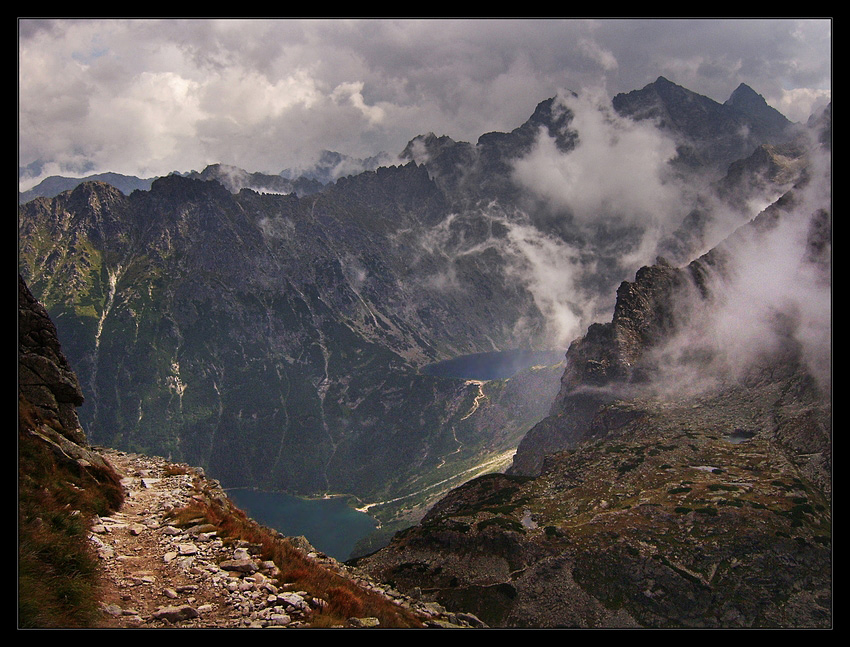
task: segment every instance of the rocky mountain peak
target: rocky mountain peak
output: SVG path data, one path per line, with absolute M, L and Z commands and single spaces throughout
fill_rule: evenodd
M 764 129 L 771 132 L 783 130 L 790 126 L 791 122 L 777 110 L 769 105 L 763 96 L 742 82 L 724 104 L 733 108 L 750 117 Z
M 454 147 L 457 143 L 450 137 L 445 135 L 441 136 L 437 136 L 432 131 L 424 135 L 420 135 L 410 140 L 400 155 L 402 159 L 410 160 L 419 163 L 423 163 L 437 158 L 443 152 Z
M 69 207 L 81 213 L 87 213 L 97 216 L 113 208 L 123 200 L 124 196 L 117 188 L 103 181 L 94 181 L 80 184 L 71 191 L 68 200 Z
M 741 84 L 726 103 L 722 104 L 678 85 L 662 76 L 642 89 L 616 95 L 611 102 L 618 113 L 636 120 L 653 119 L 660 127 L 673 135 L 679 142 L 678 167 L 713 171 L 719 176 L 723 174 L 730 163 L 747 156 L 758 146 L 764 143 L 774 143 L 788 138 L 791 122 L 770 106 L 748 86 Z
M 730 97 L 726 102 L 727 105 L 732 105 L 742 109 L 747 105 L 754 105 L 761 106 L 767 104 L 763 97 L 745 83 L 741 83 L 733 92 Z
M 530 118 L 520 126 L 509 133 L 487 133 L 479 138 L 479 146 L 492 146 L 494 141 L 498 142 L 496 148 L 502 156 L 509 159 L 518 157 L 526 153 L 537 138 L 540 129 L 545 129 L 546 133 L 554 140 L 557 147 L 561 152 L 569 152 L 575 145 L 578 137 L 575 131 L 570 130 L 573 115 L 569 108 L 557 97 L 552 97 L 539 103 Z

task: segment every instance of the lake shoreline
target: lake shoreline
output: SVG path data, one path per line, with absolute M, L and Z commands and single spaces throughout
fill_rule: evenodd
M 225 492 L 234 504 L 260 523 L 276 530 L 287 536 L 304 536 L 318 550 L 340 561 L 348 559 L 357 542 L 381 528 L 379 520 L 353 507 L 350 503 L 358 498 L 348 495 L 324 495 L 317 497 L 304 497 L 283 492 L 270 491 L 252 487 L 225 488 Z

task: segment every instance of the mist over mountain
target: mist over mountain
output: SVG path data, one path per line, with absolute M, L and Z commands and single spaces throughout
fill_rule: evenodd
M 569 346 L 560 390 L 547 417 L 526 433 L 506 474 L 482 476 L 458 487 L 431 508 L 420 524 L 396 535 L 386 548 L 356 561 L 358 567 L 406 592 L 421 592 L 452 609 L 465 609 L 496 627 L 639 628 L 827 628 L 832 626 L 831 176 L 828 131 L 811 131 L 805 156 L 779 168 L 747 162 L 733 172 L 759 169 L 744 186 L 753 187 L 795 168 L 794 185 L 766 208 L 688 264 L 675 266 L 660 258 L 620 284 L 611 320 L 593 324 Z M 809 123 L 829 128 L 828 113 Z
M 346 176 L 374 170 L 381 166 L 389 166 L 399 161 L 385 152 L 366 159 L 358 159 L 331 151 L 323 151 L 315 162 L 296 169 L 284 169 L 277 175 L 259 172 L 249 172 L 231 165 L 221 164 L 208 165 L 203 171 L 173 172 L 180 176 L 206 180 L 216 180 L 235 193 L 244 188 L 251 189 L 257 192 L 306 195 L 320 191 L 326 185 Z M 51 198 L 84 182 L 105 182 L 127 195 L 136 190 L 148 191 L 155 178 L 144 179 L 115 173 L 100 173 L 77 178 L 73 177 L 53 176 L 46 178 L 31 188 L 19 193 L 19 203 L 23 204 L 37 197 Z M 25 169 L 19 169 L 22 175 Z
M 393 166 L 328 154 L 311 168 L 271 175 L 221 165 L 155 179 L 147 190 L 126 191 L 106 182 L 85 182 L 55 196 L 35 198 L 19 207 L 19 272 L 55 322 L 62 344 L 87 398 L 78 415 L 92 442 L 167 457 L 203 467 L 226 485 L 263 487 L 303 494 L 354 494 L 387 521 L 416 521 L 440 494 L 481 472 L 507 468 L 518 445 L 513 471 L 537 478 L 548 455 L 597 437 L 579 424 L 563 425 L 563 412 L 574 406 L 591 424 L 612 393 L 641 386 L 642 394 L 708 392 L 747 376 L 756 357 L 794 350 L 794 362 L 828 392 L 830 212 L 829 160 L 823 158 L 822 119 L 804 126 L 787 121 L 744 85 L 722 105 L 661 78 L 644 89 L 609 98 L 568 93 L 543 100 L 528 120 L 510 132 L 485 133 L 473 144 L 430 133 L 414 136 Z M 422 370 L 436 362 L 496 351 L 557 351 L 562 358 L 568 347 L 567 364 L 530 365 L 507 379 L 444 377 Z M 650 300 L 638 289 L 627 308 L 626 282 L 654 272 L 687 297 Z M 756 216 L 769 233 L 749 237 Z M 804 212 L 803 219 L 772 218 L 771 213 Z M 588 401 L 573 397 L 588 390 L 607 394 Z

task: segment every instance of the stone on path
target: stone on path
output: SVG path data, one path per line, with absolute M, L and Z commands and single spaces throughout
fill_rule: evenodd
M 183 606 L 168 607 L 160 608 L 153 613 L 153 618 L 160 620 L 165 620 L 171 622 L 178 622 L 196 618 L 200 615 L 197 610 L 189 605 L 181 605 Z

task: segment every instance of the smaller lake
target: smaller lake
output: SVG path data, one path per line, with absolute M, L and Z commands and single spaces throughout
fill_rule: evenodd
M 508 379 L 520 371 L 538 365 L 552 365 L 563 361 L 566 351 L 560 350 L 537 351 L 523 350 L 510 350 L 488 352 L 466 355 L 428 365 L 422 368 L 423 373 L 437 377 L 448 377 L 481 380 Z
M 346 561 L 359 540 L 371 534 L 379 526 L 375 519 L 348 506 L 344 497 L 336 497 L 325 499 L 305 499 L 285 494 L 244 488 L 226 489 L 227 495 L 238 507 L 259 523 L 276 530 L 287 536 L 305 536 L 316 549 L 340 561 Z

